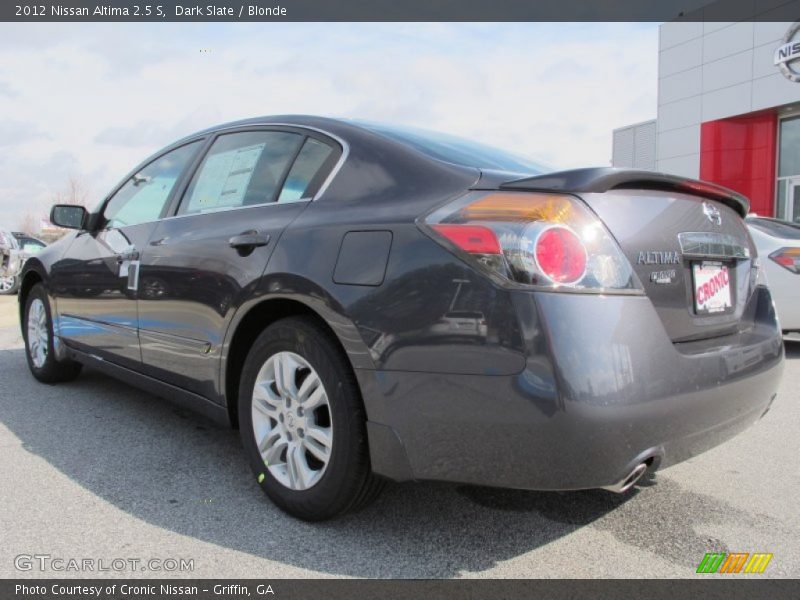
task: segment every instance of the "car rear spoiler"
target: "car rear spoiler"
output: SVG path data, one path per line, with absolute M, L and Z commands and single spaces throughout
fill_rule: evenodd
M 520 189 L 540 191 L 558 191 L 580 193 L 601 193 L 616 189 L 666 190 L 696 195 L 720 202 L 730 207 L 743 217 L 747 215 L 750 205 L 749 201 L 745 196 L 727 188 L 710 183 L 667 174 L 642 170 L 611 168 L 585 168 L 556 172 L 507 182 L 500 185 L 500 189 Z

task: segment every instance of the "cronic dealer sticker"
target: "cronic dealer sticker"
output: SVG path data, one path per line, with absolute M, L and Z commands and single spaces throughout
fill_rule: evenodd
M 718 262 L 704 262 L 693 264 L 695 307 L 697 313 L 710 313 L 723 312 L 732 307 L 732 300 L 728 267 Z

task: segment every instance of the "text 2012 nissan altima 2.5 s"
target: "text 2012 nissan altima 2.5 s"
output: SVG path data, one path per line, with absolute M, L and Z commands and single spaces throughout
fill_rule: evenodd
M 165 148 L 132 171 L 92 214 L 77 206 L 54 206 L 52 222 L 77 230 L 27 261 L 18 296 L 30 371 L 47 384 L 74 378 L 86 364 L 238 427 L 257 482 L 277 506 L 300 518 L 319 521 L 363 505 L 376 496 L 384 480 L 439 480 L 538 490 L 601 488 L 624 492 L 645 472 L 684 460 L 724 441 L 760 419 L 773 401 L 784 361 L 780 330 L 743 217 L 749 208 L 746 198 L 714 185 L 656 173 L 602 168 L 546 173 L 534 163 L 481 145 L 420 131 L 314 117 L 283 116 L 242 121 L 203 131 Z

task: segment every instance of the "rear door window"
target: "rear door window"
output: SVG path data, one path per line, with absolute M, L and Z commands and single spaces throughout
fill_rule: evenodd
M 278 198 L 278 202 L 290 202 L 310 198 L 311 193 L 320 186 L 319 179 L 327 174 L 328 170 L 322 168 L 334 158 L 334 151 L 332 147 L 311 137 L 307 138 L 288 175 Z
M 222 135 L 215 140 L 193 178 L 179 207 L 178 214 L 195 214 L 263 204 L 275 201 L 286 171 L 303 141 L 303 136 L 295 133 L 279 131 L 252 131 Z

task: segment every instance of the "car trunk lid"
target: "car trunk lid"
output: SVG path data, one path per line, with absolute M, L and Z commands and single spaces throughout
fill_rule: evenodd
M 612 169 L 582 169 L 502 183 L 500 189 L 547 190 L 578 194 L 605 224 L 630 262 L 669 336 L 676 342 L 727 335 L 744 327 L 743 315 L 754 284 L 752 265 L 755 249 L 742 218 L 749 208 L 747 198 L 715 185 L 657 173 Z

